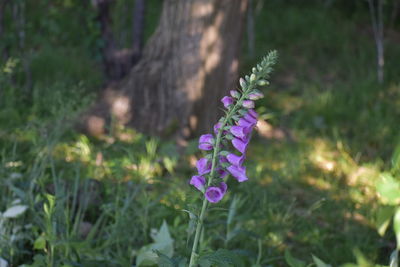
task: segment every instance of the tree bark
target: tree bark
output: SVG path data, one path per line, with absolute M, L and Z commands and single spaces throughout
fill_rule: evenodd
M 89 132 L 92 125 L 103 125 L 107 123 L 107 114 L 111 114 L 108 119 L 113 118 L 130 125 L 142 132 L 154 135 L 161 135 L 178 131 L 186 137 L 209 131 L 220 115 L 220 98 L 235 86 L 238 68 L 238 56 L 241 46 L 241 39 L 243 24 L 247 6 L 247 0 L 164 0 L 159 25 L 145 47 L 141 59 L 131 70 L 127 77 L 112 88 L 107 89 L 102 101 L 93 108 L 87 118 Z

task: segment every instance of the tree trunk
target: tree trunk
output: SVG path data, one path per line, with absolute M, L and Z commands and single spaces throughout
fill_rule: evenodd
M 88 131 L 93 125 L 96 133 L 100 125 L 106 125 L 105 115 L 110 111 L 112 118 L 131 125 L 140 131 L 154 135 L 162 135 L 179 131 L 184 137 L 209 131 L 220 115 L 220 99 L 230 89 L 235 88 L 238 66 L 238 56 L 241 46 L 241 38 L 244 19 L 246 12 L 247 0 L 164 0 L 162 13 L 158 27 L 144 49 L 141 59 L 131 70 L 127 77 L 114 87 L 107 89 L 102 101 L 92 109 L 87 120 Z

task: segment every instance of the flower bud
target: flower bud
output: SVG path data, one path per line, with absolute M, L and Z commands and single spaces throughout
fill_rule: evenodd
M 254 82 L 256 80 L 256 76 L 253 72 L 253 74 L 251 74 L 250 78 L 250 82 Z
M 262 79 L 260 80 L 256 83 L 260 86 L 269 85 L 269 82 L 265 80 Z
M 255 106 L 253 101 L 251 100 L 244 100 L 242 104 L 243 107 L 248 108 L 254 108 Z
M 239 82 L 241 87 L 244 88 L 247 86 L 247 85 L 244 79 L 242 78 L 240 78 Z
M 230 90 L 230 95 L 235 98 L 238 99 L 240 98 L 240 93 L 238 91 L 234 90 Z
M 261 92 L 257 90 L 252 91 L 248 96 L 248 99 L 252 100 L 256 100 L 260 99 L 264 97 L 264 94 Z

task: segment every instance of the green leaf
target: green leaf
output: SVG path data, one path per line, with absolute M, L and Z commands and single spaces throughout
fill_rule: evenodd
M 390 223 L 392 216 L 394 215 L 395 209 L 393 206 L 380 206 L 378 209 L 377 213 L 376 222 L 377 232 L 378 230 L 379 235 L 383 236 L 385 233 Z
M 331 265 L 324 262 L 320 259 L 314 255 L 312 255 L 313 260 L 317 267 L 331 267 Z
M 169 232 L 167 223 L 164 220 L 162 225 L 158 232 L 153 236 L 154 243 L 145 246 L 140 249 L 137 256 L 136 261 L 136 266 L 149 266 L 157 264 L 159 256 L 154 252 L 157 251 L 167 256 L 168 257 L 172 257 L 174 248 L 173 247 L 173 240 Z
M 291 254 L 289 250 L 285 250 L 285 254 L 284 256 L 287 264 L 291 267 L 302 267 L 306 266 L 306 263 L 298 259 L 294 258 Z
M 224 267 L 229 267 L 233 266 L 237 267 L 244 266 L 244 263 L 242 259 L 235 252 L 224 249 L 220 249 L 214 252 L 208 253 L 200 257 L 198 262 L 201 267 L 209 267 L 213 266 Z
M 34 245 L 34 249 L 38 250 L 42 250 L 46 248 L 46 239 L 42 236 L 40 236 L 35 240 Z
M 396 236 L 397 248 L 398 250 L 400 247 L 400 208 L 397 208 L 395 212 L 395 214 L 393 219 L 393 223 L 394 231 Z
M 383 173 L 382 175 L 381 173 L 381 178 L 380 182 L 378 182 L 377 186 L 377 190 L 380 195 L 381 199 L 384 204 L 395 205 L 400 203 L 400 183 L 396 180 L 395 180 L 391 174 L 387 173 Z

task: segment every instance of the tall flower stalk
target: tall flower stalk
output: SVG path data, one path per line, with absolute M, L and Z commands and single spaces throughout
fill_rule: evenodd
M 230 96 L 225 96 L 221 100 L 225 108 L 225 114 L 214 127 L 214 134 L 204 134 L 199 138 L 199 150 L 210 151 L 205 157 L 198 160 L 196 166 L 198 171 L 198 175 L 194 175 L 189 183 L 202 192 L 204 196 L 201 210 L 197 220 L 195 235 L 189 265 L 189 267 L 193 267 L 197 265 L 197 254 L 200 235 L 208 205 L 208 203 L 216 203 L 220 201 L 227 191 L 227 180 L 230 174 L 239 182 L 243 182 L 249 179 L 246 174 L 246 168 L 243 164 L 245 157 L 245 153 L 251 137 L 251 133 L 257 122 L 258 113 L 253 110 L 255 106 L 254 101 L 264 97 L 263 93 L 256 88 L 269 84 L 267 79 L 277 58 L 277 51 L 270 51 L 256 67 L 252 68 L 252 73 L 239 80 L 240 84 L 240 90 L 230 90 Z M 234 147 L 234 152 L 228 151 Z

